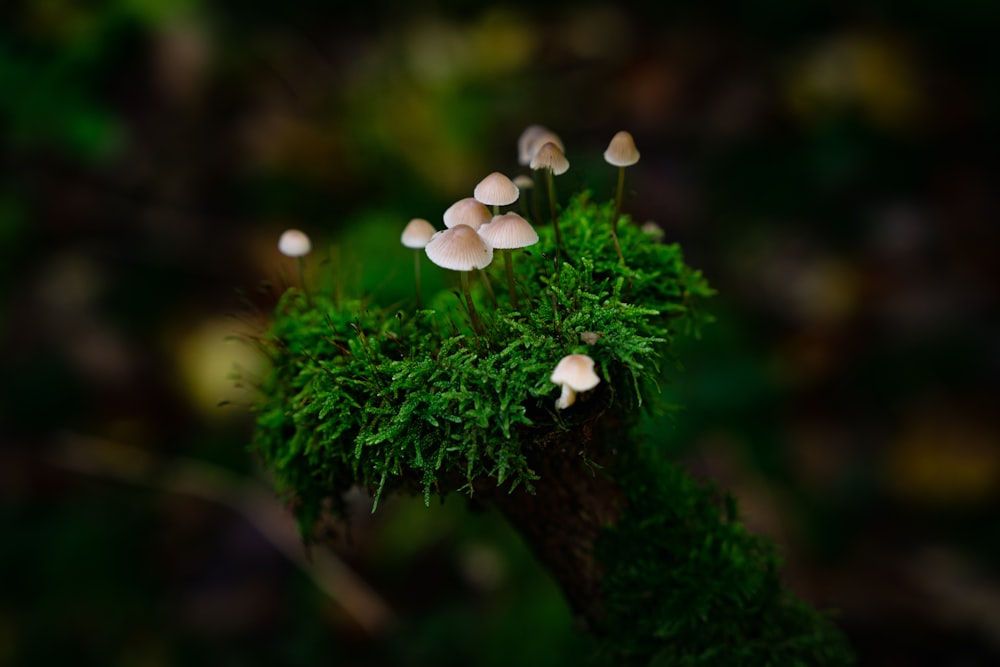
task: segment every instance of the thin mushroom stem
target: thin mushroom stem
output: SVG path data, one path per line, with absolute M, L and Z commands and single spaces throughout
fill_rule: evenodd
M 616 251 L 621 265 L 625 267 L 625 261 L 621 249 L 617 233 L 624 187 L 625 167 L 619 167 L 619 170 L 614 214 L 612 224 L 612 235 Z
M 512 250 L 502 250 L 509 291 L 512 307 L 517 310 L 518 306 L 512 263 Z
M 421 249 L 414 249 L 414 270 L 415 280 L 416 302 L 416 309 L 421 310 L 421 287 L 420 264 L 420 259 Z
M 532 190 L 533 190 L 532 202 L 532 208 L 533 220 L 540 224 L 541 219 L 539 199 L 540 199 L 539 193 L 540 187 L 538 171 L 534 171 L 532 175 L 534 183 Z
M 487 273 L 481 268 L 477 269 L 479 276 L 483 283 L 495 310 L 498 306 L 498 303 Z
M 563 245 L 562 238 L 558 222 L 556 199 L 555 193 L 554 176 L 552 169 L 545 169 L 546 173 L 548 189 L 551 218 L 553 223 L 556 236 L 557 246 L 560 250 Z
M 462 289 L 465 296 L 473 328 L 478 335 L 485 336 L 485 330 L 480 319 L 475 309 L 470 289 L 468 271 L 460 271 Z
M 303 292 L 307 303 L 311 302 L 309 291 L 305 279 L 305 262 L 303 256 L 297 256 L 297 261 L 300 283 Z

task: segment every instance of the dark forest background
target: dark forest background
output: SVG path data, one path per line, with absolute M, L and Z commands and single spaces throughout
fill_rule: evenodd
M 297 268 L 276 252 L 277 236 L 289 226 L 314 237 L 314 275 L 337 267 L 346 289 L 371 291 L 382 304 L 408 299 L 411 254 L 397 243 L 400 229 L 413 216 L 433 220 L 491 170 L 517 173 L 515 139 L 527 124 L 543 123 L 562 135 L 572 167 L 559 183 L 611 197 L 615 175 L 599 157 L 616 130 L 632 131 L 643 158 L 630 172 L 626 208 L 638 223 L 656 222 L 720 292 L 709 306 L 717 322 L 678 350 L 686 370 L 664 392 L 684 410 L 643 428 L 688 469 L 738 496 L 750 528 L 777 540 L 791 587 L 821 607 L 833 609 L 864 665 L 990 665 L 1000 663 L 1000 280 L 997 173 L 1000 120 L 1000 4 L 986 0 L 809 3 L 784 0 L 688 3 L 513 2 L 488 6 L 456 1 L 342 3 L 184 0 L 5 0 L 0 15 L 0 665 L 574 665 L 588 653 L 555 587 L 498 517 L 472 511 L 457 497 L 427 510 L 419 499 L 396 498 L 371 517 L 362 496 L 349 532 L 335 524 L 337 553 L 303 556 L 289 521 L 246 447 L 252 432 L 252 384 L 266 370 L 248 340 L 265 329 L 268 309 Z

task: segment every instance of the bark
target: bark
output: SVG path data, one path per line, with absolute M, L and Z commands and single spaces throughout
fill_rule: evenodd
M 625 507 L 625 495 L 613 479 L 613 460 L 607 442 L 611 440 L 607 423 L 597 433 L 592 421 L 563 435 L 557 440 L 538 445 L 528 452 L 529 463 L 538 476 L 532 493 L 522 486 L 509 494 L 505 488 L 476 489 L 476 495 L 496 507 L 523 537 L 543 566 L 550 571 L 566 597 L 576 618 L 590 631 L 599 630 L 604 615 L 601 590 L 604 569 L 595 556 L 595 547 L 604 529 L 617 523 Z

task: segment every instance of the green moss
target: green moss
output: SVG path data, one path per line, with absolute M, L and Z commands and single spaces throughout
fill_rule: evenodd
M 783 588 L 779 576 L 779 560 L 770 542 L 747 532 L 738 520 L 735 501 L 729 496 L 720 501 L 713 488 L 699 484 L 647 444 L 626 452 L 618 480 L 627 493 L 628 507 L 622 520 L 602 537 L 597 553 L 608 568 L 602 584 L 606 611 L 604 651 L 611 665 L 750 665 L 798 666 L 854 664 L 848 648 L 832 622 Z
M 566 246 L 558 263 L 551 227 L 540 227 L 540 243 L 515 257 L 515 272 L 522 295 L 519 312 L 511 309 L 499 261 L 488 269 L 499 303 L 495 309 L 485 296 L 481 281 L 473 279 L 477 307 L 488 331 L 485 337 L 475 336 L 456 293 L 445 291 L 434 297 L 429 310 L 386 310 L 360 300 L 334 301 L 333 295 L 289 290 L 282 298 L 265 345 L 274 367 L 263 389 L 254 448 L 276 472 L 280 489 L 293 498 L 305 526 L 314 519 L 326 500 L 334 501 L 354 484 L 363 484 L 377 495 L 399 488 L 421 491 L 426 498 L 461 487 L 471 492 L 471 481 L 485 475 L 511 487 L 531 484 L 536 475 L 526 464 L 522 449 L 526 440 L 543 441 L 595 408 L 556 412 L 553 406 L 559 389 L 548 378 L 559 358 L 574 352 L 587 353 L 595 359 L 600 376 L 614 387 L 610 400 L 628 407 L 656 399 L 674 333 L 695 329 L 700 317 L 693 306 L 712 292 L 699 273 L 687 267 L 677 244 L 659 244 L 633 225 L 622 225 L 621 240 L 629 266 L 618 265 L 610 234 L 612 205 L 594 205 L 585 193 L 573 199 L 561 217 Z M 580 337 L 585 331 L 600 335 L 595 345 L 587 345 Z

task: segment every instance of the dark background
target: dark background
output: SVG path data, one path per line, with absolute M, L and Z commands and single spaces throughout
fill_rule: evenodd
M 469 511 L 459 498 L 426 510 L 418 499 L 395 499 L 369 518 L 362 498 L 349 536 L 337 525 L 338 556 L 304 559 L 246 446 L 252 437 L 251 391 L 233 388 L 233 369 L 247 387 L 264 371 L 251 343 L 282 285 L 297 279 L 296 266 L 274 250 L 281 230 L 299 226 L 315 239 L 310 276 L 336 274 L 347 291 L 374 291 L 383 304 L 409 297 L 410 256 L 396 240 L 411 216 L 432 220 L 492 170 L 516 173 L 516 137 L 529 123 L 543 123 L 562 135 L 572 167 L 558 185 L 610 197 L 615 176 L 599 156 L 617 129 L 632 131 L 643 158 L 629 173 L 626 209 L 639 222 L 655 220 L 720 291 L 710 306 L 718 321 L 678 350 L 686 368 L 666 390 L 685 410 L 645 429 L 690 470 L 739 496 L 751 529 L 777 539 L 791 587 L 820 606 L 833 608 L 864 665 L 987 665 L 1000 663 L 1000 391 L 997 163 L 1000 110 L 999 4 L 987 0 L 811 3 L 775 0 L 618 6 L 613 3 L 389 3 L 6 0 L 0 14 L 0 665 L 576 664 L 587 653 L 554 586 L 497 516 Z M 344 565 L 366 585 L 350 589 Z

